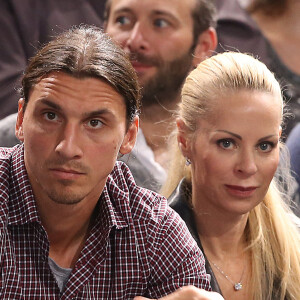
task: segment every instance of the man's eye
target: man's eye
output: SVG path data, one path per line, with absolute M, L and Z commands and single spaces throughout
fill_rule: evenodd
M 92 128 L 97 128 L 95 129 L 100 128 L 104 125 L 103 124 L 100 120 L 96 119 L 93 119 L 88 122 L 88 126 Z
M 57 119 L 57 115 L 55 113 L 51 112 L 46 112 L 44 115 L 45 119 L 51 121 L 56 120 Z
M 155 20 L 154 21 L 154 26 L 161 28 L 165 28 L 165 27 L 169 26 L 169 22 L 163 19 L 157 19 Z
M 116 18 L 116 23 L 118 23 L 122 25 L 129 25 L 130 23 L 130 19 L 128 17 L 124 16 L 120 16 Z

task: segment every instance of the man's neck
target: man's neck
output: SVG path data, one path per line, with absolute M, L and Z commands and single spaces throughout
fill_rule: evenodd
M 81 251 L 85 243 L 93 217 L 93 213 L 96 203 L 93 206 L 83 201 L 77 204 L 69 205 L 56 204 L 50 200 L 39 205 L 39 201 L 37 201 L 39 213 L 44 227 L 47 233 L 50 244 L 49 256 L 61 267 L 69 268 L 74 266 L 79 257 Z
M 166 106 L 162 106 L 161 104 L 154 104 L 147 107 L 143 107 L 140 120 L 140 126 L 142 130 L 148 145 L 152 150 L 154 152 L 155 160 L 159 163 L 166 169 L 168 162 L 167 156 L 168 158 L 168 138 L 172 132 L 175 128 L 174 112 L 176 112 L 177 108 L 178 101 L 174 101 Z

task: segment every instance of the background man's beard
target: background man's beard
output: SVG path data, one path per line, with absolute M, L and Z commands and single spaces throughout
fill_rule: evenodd
M 156 75 L 152 78 L 146 82 L 142 88 L 142 106 L 146 107 L 158 103 L 164 105 L 172 102 L 177 100 L 179 94 L 183 83 L 186 77 L 191 70 L 193 57 L 191 52 L 189 52 L 181 57 L 171 62 L 166 63 L 158 67 L 158 71 Z

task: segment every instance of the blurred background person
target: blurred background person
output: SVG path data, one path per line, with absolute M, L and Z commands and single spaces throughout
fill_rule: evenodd
M 0 147 L 12 147 L 19 143 L 19 141 L 16 136 L 15 133 L 15 128 L 17 116 L 17 113 L 14 113 L 0 120 Z
M 105 0 L 66 0 L 62 1 L 52 0 L 23 0 L 21 1 L 15 0 L 0 1 L 0 10 L 1 14 L 0 23 L 0 35 L 3 39 L 0 49 L 0 119 L 17 112 L 17 105 L 19 97 L 17 90 L 20 86 L 20 79 L 27 65 L 28 59 L 34 55 L 39 45 L 46 43 L 54 36 L 69 28 L 74 25 L 78 25 L 82 23 L 98 26 L 102 26 L 102 17 Z
M 300 300 L 300 252 L 299 219 L 290 211 L 276 185 L 274 175 L 279 162 L 280 140 L 282 122 L 283 100 L 279 84 L 264 64 L 248 55 L 230 52 L 217 55 L 202 62 L 188 77 L 183 87 L 182 96 L 177 122 L 177 141 L 174 145 L 174 154 L 167 182 L 163 189 L 163 195 L 170 196 L 170 204 L 186 222 L 190 231 L 205 255 L 207 272 L 212 276 L 211 282 L 213 290 L 221 293 L 225 299 L 284 300 Z
M 294 202 L 299 205 L 298 206 L 298 210 L 299 210 L 300 198 L 300 123 L 298 123 L 293 129 L 289 135 L 286 144 L 289 150 L 291 163 L 290 162 L 291 166 L 292 173 L 295 179 L 296 179 L 297 185 L 294 195 Z
M 130 0 L 108 0 L 106 5 L 104 29 L 129 55 L 138 76 L 139 82 L 142 87 L 142 103 L 140 119 L 140 127 L 136 145 L 130 156 L 124 156 L 122 159 L 130 168 L 138 185 L 155 190 L 159 189 L 166 177 L 166 170 L 169 159 L 167 138 L 174 128 L 173 112 L 179 101 L 182 84 L 188 73 L 200 62 L 212 54 L 215 49 L 217 41 L 215 30 L 215 9 L 211 0 Z
M 13 146 L 19 142 L 14 133 L 18 100 L 20 96 L 18 90 L 21 84 L 20 80 L 27 65 L 28 59 L 35 54 L 40 45 L 50 41 L 51 38 L 75 25 L 84 23 L 101 27 L 105 0 L 66 0 L 62 1 L 52 0 L 21 0 L 23 1 L 14 0 L 0 1 L 0 10 L 1 14 L 0 23 L 0 34 L 2 41 L 0 48 L 0 146 L 9 147 Z
M 184 2 L 180 0 L 167 0 L 163 1 L 157 0 L 108 0 L 105 10 L 105 29 L 110 36 L 121 45 L 128 54 L 137 73 L 139 81 L 142 87 L 142 107 L 140 129 L 137 140 L 137 144 L 132 153 L 121 158 L 130 168 L 138 185 L 157 191 L 165 180 L 167 167 L 169 159 L 167 152 L 168 145 L 167 138 L 174 128 L 173 111 L 176 107 L 180 98 L 180 90 L 183 82 L 189 72 L 200 62 L 210 55 L 216 47 L 217 41 L 215 29 L 215 8 L 210 0 L 188 0 Z M 14 119 L 10 117 L 0 122 L 0 146 L 12 146 L 18 142 L 16 138 L 7 132 L 14 124 Z
M 20 86 L 20 79 L 27 65 L 28 59 L 34 55 L 40 45 L 49 41 L 52 37 L 74 25 L 78 25 L 82 23 L 98 26 L 102 25 L 103 8 L 105 4 L 105 0 L 66 0 L 62 1 L 52 0 L 23 0 L 21 1 L 15 0 L 0 1 L 0 10 L 1 14 L 0 23 L 0 34 L 2 41 L 0 48 L 0 119 L 17 112 L 17 103 L 19 96 L 17 90 Z
M 286 107 L 292 115 L 287 119 L 283 128 L 282 138 L 285 140 L 291 130 L 300 119 L 300 62 L 299 58 L 300 46 L 300 1 L 295 0 L 216 0 L 218 14 L 217 31 L 219 39 L 218 52 L 222 52 L 226 50 L 251 53 L 266 64 L 280 82 L 282 87 L 287 105 Z

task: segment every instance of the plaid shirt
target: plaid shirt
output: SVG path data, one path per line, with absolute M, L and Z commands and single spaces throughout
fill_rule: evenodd
M 129 170 L 125 164 L 117 162 L 108 179 L 97 206 L 97 217 L 78 260 L 62 293 L 61 294 L 48 264 L 49 240 L 40 220 L 35 201 L 24 163 L 24 150 L 23 145 L 12 148 L 0 148 L 0 299 L 131 299 L 138 294 L 153 298 L 158 298 L 168 294 L 184 285 L 193 285 L 210 290 L 210 284 L 205 269 L 205 262 L 202 254 L 191 237 L 184 223 L 174 211 L 168 207 L 166 199 L 153 192 L 136 186 Z

